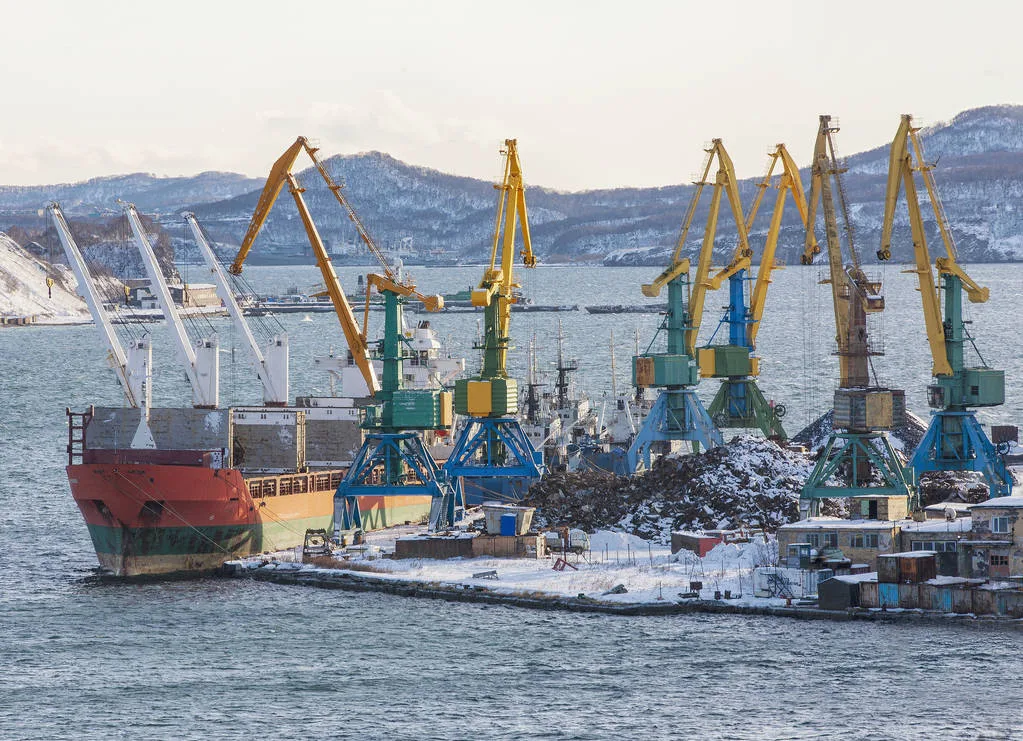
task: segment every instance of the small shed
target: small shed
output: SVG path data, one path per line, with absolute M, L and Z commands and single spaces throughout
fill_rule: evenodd
M 824 610 L 845 610 L 851 607 L 856 607 L 860 605 L 860 584 L 868 579 L 859 578 L 863 576 L 873 579 L 874 574 L 867 575 L 853 575 L 837 576 L 823 581 L 818 584 L 818 606 Z
M 921 583 L 934 578 L 937 574 L 936 556 L 934 552 L 926 551 L 912 551 L 900 553 L 879 555 L 877 559 L 878 563 L 878 582 L 896 584 L 900 583 L 913 584 Z

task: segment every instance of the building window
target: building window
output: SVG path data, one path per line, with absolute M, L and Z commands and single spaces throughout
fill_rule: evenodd
M 837 532 L 828 532 L 822 534 L 822 547 L 827 548 L 838 548 L 838 537 Z
M 957 543 L 954 541 L 913 541 L 911 544 L 911 551 L 932 551 L 937 553 L 946 552 L 955 552 L 957 549 Z
M 820 538 L 819 534 L 814 533 L 812 534 L 807 534 L 806 538 L 806 542 L 810 544 L 812 548 L 819 548 L 820 544 Z
M 859 548 L 878 548 L 879 538 L 878 534 L 874 533 L 861 533 L 853 535 L 852 546 Z
M 991 523 L 991 533 L 1006 534 L 1010 532 L 1009 525 L 1009 516 L 993 517 Z
M 993 567 L 1008 566 L 1009 560 L 1007 555 L 991 554 L 989 561 L 989 565 Z

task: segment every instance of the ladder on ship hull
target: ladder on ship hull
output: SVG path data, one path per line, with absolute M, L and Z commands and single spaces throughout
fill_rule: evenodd
M 68 443 L 66 449 L 68 456 L 68 465 L 73 465 L 82 462 L 85 448 L 85 429 L 94 414 L 94 409 L 91 405 L 86 412 L 73 412 L 70 408 L 66 408 L 66 415 L 68 419 Z

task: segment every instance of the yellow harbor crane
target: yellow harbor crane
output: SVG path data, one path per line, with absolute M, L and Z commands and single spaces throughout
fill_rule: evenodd
M 404 338 L 402 328 L 402 305 L 409 297 L 419 299 L 429 311 L 443 308 L 442 297 L 421 295 L 410 281 L 400 282 L 354 210 L 305 137 L 298 137 L 273 165 L 230 272 L 238 274 L 285 183 L 296 203 L 330 298 L 339 319 L 352 356 L 376 404 L 365 407 L 362 427 L 367 431 L 363 443 L 335 493 L 335 533 L 362 528 L 359 496 L 394 495 L 428 495 L 448 506 L 437 508 L 433 524 L 454 519 L 456 506 L 452 490 L 416 431 L 450 429 L 452 422 L 450 393 L 435 389 L 403 389 Z M 302 196 L 303 191 L 292 172 L 296 159 L 304 150 L 325 182 L 356 227 L 365 245 L 381 264 L 383 275 L 373 274 L 368 277 L 366 307 L 361 329 Z M 382 383 L 378 380 L 367 339 L 370 291 L 375 287 L 385 298 L 384 338 L 379 346 L 383 369 Z
M 242 274 L 243 265 L 275 202 L 286 183 L 294 199 L 329 296 L 334 307 L 353 358 L 362 375 L 371 394 L 376 394 L 382 387 L 371 361 L 367 333 L 370 285 L 375 286 L 381 293 L 389 291 L 404 298 L 417 298 L 429 312 L 443 309 L 443 299 L 439 296 L 427 296 L 418 292 L 410 281 L 400 281 L 345 196 L 341 185 L 335 181 L 317 155 L 318 149 L 310 144 L 307 138 L 300 136 L 276 161 L 271 169 L 238 252 L 229 270 L 236 275 Z M 361 329 L 302 195 L 306 190 L 299 185 L 292 171 L 297 159 L 303 151 L 307 154 L 331 192 L 353 223 L 367 248 L 380 264 L 383 275 L 371 274 L 366 294 L 368 299 Z
M 699 363 L 702 377 L 721 378 L 721 385 L 708 411 L 718 428 L 759 428 L 765 436 L 780 440 L 788 438 L 780 422 L 786 411 L 784 405 L 768 403 L 756 382 L 759 371 L 759 359 L 755 356 L 757 336 L 762 322 L 772 272 L 776 267 L 776 255 L 783 214 L 787 197 L 790 192 L 805 228 L 807 221 L 807 204 L 798 169 L 784 144 L 777 144 L 770 156 L 768 168 L 758 187 L 757 195 L 745 219 L 745 235 L 751 230 L 766 192 L 772 187 L 772 179 L 779 163 L 782 169 L 776 185 L 777 194 L 754 285 L 748 306 L 746 300 L 746 285 L 752 261 L 747 235 L 744 243 L 742 233 L 730 263 L 709 279 L 709 288 L 717 291 L 727 278 L 729 285 L 729 304 L 715 334 L 724 326 L 728 328 L 727 343 L 714 344 L 713 335 L 707 346 L 699 349 Z M 813 249 L 819 251 L 814 240 Z
M 992 497 L 1010 495 L 1014 480 L 1001 455 L 977 421 L 973 408 L 1004 404 L 1004 371 L 989 368 L 980 356 L 981 367 L 966 367 L 964 352 L 967 341 L 976 349 L 963 317 L 962 298 L 964 292 L 971 303 L 985 303 L 989 296 L 989 289 L 976 283 L 960 265 L 954 239 L 939 197 L 933 174 L 934 165 L 925 161 L 922 143 L 910 115 L 903 115 L 891 147 L 881 245 L 877 255 L 882 260 L 890 259 L 895 212 L 900 193 L 904 190 L 916 268 L 908 271 L 917 275 L 935 381 L 928 389 L 928 403 L 934 409 L 928 431 L 910 458 L 910 464 L 917 475 L 932 471 L 977 471 L 984 475 Z M 933 270 L 914 174 L 920 172 L 946 254 L 935 259 Z M 935 281 L 935 270 L 941 283 L 940 292 Z
M 748 261 L 752 253 L 748 240 L 744 215 L 732 161 L 720 139 L 714 139 L 706 154 L 703 169 L 687 209 L 670 263 L 655 280 L 640 287 L 644 296 L 657 297 L 666 285 L 668 292 L 668 309 L 646 352 L 633 358 L 633 384 L 639 388 L 653 387 L 662 389 L 629 448 L 627 459 L 630 470 L 635 471 L 642 465 L 649 469 L 654 446 L 668 444 L 672 441 L 690 441 L 695 449 L 716 447 L 723 444 L 723 439 L 694 390 L 699 378 L 697 339 L 702 320 L 706 293 L 711 286 L 710 274 L 714 244 L 722 197 L 726 197 L 738 234 L 736 259 Z M 710 205 L 695 273 L 691 277 L 691 262 L 681 256 L 701 197 L 707 185 L 712 186 Z M 658 353 L 650 351 L 662 330 L 666 336 L 666 352 Z M 714 180 L 709 180 L 714 161 L 719 164 Z
M 808 514 L 816 514 L 821 498 L 865 496 L 908 496 L 912 491 L 906 473 L 888 438 L 886 431 L 901 424 L 905 416 L 904 392 L 879 386 L 871 380 L 871 357 L 883 354 L 868 338 L 867 315 L 885 310 L 880 281 L 868 277 L 861 266 L 854 242 L 841 176 L 846 170 L 838 164 L 833 135 L 839 130 L 827 115 L 820 116 L 811 170 L 811 184 L 803 258 L 804 264 L 811 264 L 818 249 L 814 233 L 818 203 L 823 207 L 830 277 L 823 282 L 831 284 L 840 372 L 839 386 L 834 393 L 833 430 L 801 493 L 801 509 Z M 845 263 L 836 201 L 842 215 L 849 262 Z
M 521 227 L 522 264 L 529 269 L 536 265 L 529 227 L 524 184 L 516 139 L 507 139 L 501 153 L 505 157 L 502 183 L 495 185 L 498 197 L 489 263 L 478 286 L 471 294 L 472 305 L 484 308 L 484 335 L 478 349 L 483 350 L 483 362 L 479 376 L 455 381 L 455 412 L 465 416 L 465 423 L 444 469 L 456 482 L 456 488 L 469 500 L 480 498 L 520 499 L 529 484 L 544 474 L 543 454 L 535 450 L 521 428 L 517 417 L 518 401 L 518 382 L 507 373 L 507 353 L 511 342 L 510 325 L 512 306 L 516 301 L 514 290 L 520 286 L 514 278 L 516 226 Z

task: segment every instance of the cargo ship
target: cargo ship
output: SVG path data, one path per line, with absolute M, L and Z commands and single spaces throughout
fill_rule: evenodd
M 318 409 L 151 409 L 149 424 L 155 438 L 166 445 L 174 432 L 200 426 L 205 428 L 196 441 L 209 446 L 218 435 L 217 424 L 225 422 L 234 446 L 202 449 L 131 449 L 110 445 L 138 419 L 138 410 L 123 408 L 91 408 L 79 414 L 68 410 L 69 436 L 67 473 L 72 495 L 85 520 L 103 573 L 113 576 L 192 575 L 216 570 L 225 560 L 302 545 L 308 529 L 332 531 L 335 493 L 345 468 L 265 471 L 241 468 L 230 460 L 245 449 L 244 460 L 256 465 L 278 463 L 265 457 L 299 452 L 294 440 L 307 427 L 323 441 L 324 433 L 336 442 L 343 426 L 356 440 L 357 424 L 344 424 L 343 416 L 325 424 L 305 417 Z M 359 496 L 363 530 L 373 530 L 427 519 L 431 504 L 430 496 Z M 283 451 L 260 450 L 260 439 Z M 319 407 L 327 412 L 340 412 L 351 407 Z
M 346 358 L 316 358 L 315 366 L 330 373 L 332 389 L 366 396 L 298 396 L 293 407 L 171 408 L 91 407 L 84 412 L 68 411 L 68 475 L 72 495 L 86 522 L 103 573 L 120 577 L 205 573 L 217 569 L 225 560 L 302 545 L 307 530 L 333 530 L 334 493 L 362 440 L 360 406 L 372 401 L 350 356 Z M 422 321 L 407 334 L 412 356 L 405 367 L 411 388 L 442 386 L 464 369 L 465 360 L 445 353 L 430 322 Z M 357 497 L 364 532 L 428 519 L 432 501 L 429 496 L 387 495 Z M 132 447 L 143 427 L 152 447 Z
M 318 359 L 314 364 L 331 375 L 332 396 L 289 397 L 289 343 L 283 324 L 262 321 L 260 342 L 250 329 L 223 267 L 193 213 L 184 215 L 238 336 L 244 339 L 250 362 L 263 389 L 263 406 L 219 406 L 220 340 L 213 325 L 184 325 L 141 218 L 133 204 L 124 204 L 124 211 L 192 393 L 191 407 L 153 407 L 152 341 L 148 332 L 115 332 L 85 261 L 58 204 L 46 207 L 125 396 L 126 406 L 68 410 L 67 472 L 72 495 L 84 518 L 104 572 L 120 577 L 211 572 L 227 560 L 302 545 L 309 530 L 336 531 L 335 514 L 347 530 L 369 530 L 428 519 L 433 499 L 429 494 L 401 495 L 382 486 L 337 507 L 334 496 L 345 472 L 362 445 L 362 408 L 374 403 L 374 388 L 383 358 L 363 341 L 358 364 L 346 356 Z M 407 387 L 436 386 L 465 367 L 463 359 L 442 356 L 436 334 L 425 321 L 406 333 Z M 315 228 L 308 229 L 347 340 L 365 330 L 357 325 Z M 335 377 L 341 381 L 340 395 L 334 395 Z

